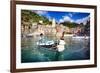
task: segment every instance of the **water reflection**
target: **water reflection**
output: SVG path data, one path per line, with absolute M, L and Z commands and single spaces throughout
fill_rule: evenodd
M 75 39 L 71 37 L 64 37 L 64 40 L 66 44 L 65 45 L 65 50 L 61 52 L 58 52 L 58 51 L 51 48 L 47 48 L 38 46 L 37 43 L 39 40 L 38 38 L 40 37 L 38 36 L 34 37 L 25 37 L 21 39 L 21 61 L 22 63 L 33 62 L 43 62 L 56 61 L 75 60 L 83 60 L 90 59 L 90 46 L 89 42 L 90 43 L 89 39 L 85 39 L 83 38 L 79 39 Z M 45 41 L 49 40 L 53 40 L 55 41 L 58 39 L 54 36 L 46 36 L 45 39 Z

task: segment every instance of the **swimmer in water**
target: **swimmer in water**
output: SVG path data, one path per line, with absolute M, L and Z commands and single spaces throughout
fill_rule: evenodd
M 61 37 L 59 41 L 59 45 L 57 45 L 58 51 L 59 52 L 60 52 L 64 51 L 65 47 L 65 42 L 63 37 Z
M 58 61 L 59 59 L 59 57 L 61 54 L 65 49 L 65 45 L 64 36 L 64 31 L 62 35 L 62 36 L 59 41 L 59 44 L 57 46 L 57 52 L 56 57 Z

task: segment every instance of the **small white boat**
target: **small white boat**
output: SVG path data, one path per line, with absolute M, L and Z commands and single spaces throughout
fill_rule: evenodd
M 56 43 L 53 41 L 47 41 L 45 42 L 37 42 L 37 45 L 41 47 L 50 48 Z
M 34 35 L 31 33 L 26 35 L 28 37 L 32 37 Z
M 89 39 L 89 36 L 75 36 L 71 37 L 74 39 Z
M 26 36 L 30 37 L 40 35 L 42 33 L 36 32 L 32 33 L 30 33 L 26 35 Z
M 73 37 L 75 35 L 73 34 L 66 34 L 63 36 L 67 37 L 65 36 L 69 37 Z
M 37 45 L 53 45 L 54 43 L 54 41 L 48 41 L 44 42 L 37 42 Z

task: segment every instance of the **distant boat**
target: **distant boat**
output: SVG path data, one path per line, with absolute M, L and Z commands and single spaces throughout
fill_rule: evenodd
M 89 36 L 75 36 L 71 37 L 74 39 L 89 39 Z
M 28 37 L 32 37 L 34 35 L 31 33 L 26 35 Z
M 71 37 L 75 35 L 73 34 L 66 34 L 63 36 L 66 36 Z
M 37 45 L 41 47 L 49 48 L 54 47 L 52 46 L 56 44 L 55 43 L 52 39 L 51 41 L 41 42 L 37 42 Z
M 38 32 L 33 32 L 35 33 L 30 33 L 25 36 L 30 37 L 31 37 L 42 34 Z

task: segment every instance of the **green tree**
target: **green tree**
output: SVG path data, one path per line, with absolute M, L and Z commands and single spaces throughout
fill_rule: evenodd
M 70 27 L 68 28 L 73 28 L 77 27 L 77 24 L 72 22 L 67 22 L 69 21 L 61 23 L 62 24 L 65 26 Z

